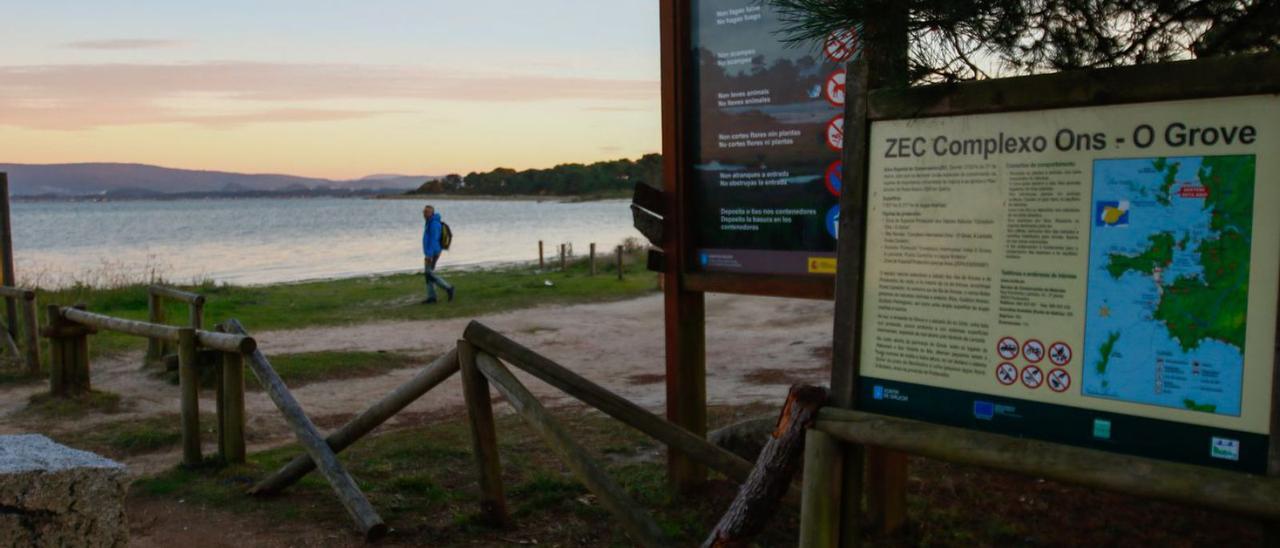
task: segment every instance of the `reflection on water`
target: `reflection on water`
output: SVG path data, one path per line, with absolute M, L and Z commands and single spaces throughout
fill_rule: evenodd
M 246 199 L 80 203 L 13 203 L 12 208 L 16 265 L 19 281 L 51 287 L 79 280 L 102 283 L 118 277 L 145 279 L 151 270 L 179 283 L 202 279 L 240 284 L 256 284 L 421 269 L 422 201 L 407 200 L 319 199 Z M 576 203 L 435 199 L 435 205 L 454 232 L 453 248 L 446 252 L 440 267 L 536 260 L 538 240 L 546 241 L 548 257 L 561 242 L 573 243 L 580 254 L 594 241 L 603 251 L 637 234 L 632 227 L 627 201 L 619 200 Z

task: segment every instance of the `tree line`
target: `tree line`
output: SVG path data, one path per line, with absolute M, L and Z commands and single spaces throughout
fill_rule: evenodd
M 418 188 L 407 193 L 415 195 L 444 194 L 471 195 L 504 195 L 571 196 L 619 194 L 628 193 L 638 181 L 661 186 L 662 170 L 661 154 L 644 155 L 637 160 L 623 159 L 585 164 L 569 163 L 546 169 L 515 170 L 508 168 L 499 168 L 486 172 L 473 172 L 466 175 L 451 174 L 424 183 Z

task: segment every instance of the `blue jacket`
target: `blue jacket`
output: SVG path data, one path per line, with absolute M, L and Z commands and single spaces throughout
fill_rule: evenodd
M 426 221 L 423 237 L 423 252 L 425 257 L 434 257 L 438 255 L 442 252 L 441 242 L 441 215 L 436 212 L 429 221 Z

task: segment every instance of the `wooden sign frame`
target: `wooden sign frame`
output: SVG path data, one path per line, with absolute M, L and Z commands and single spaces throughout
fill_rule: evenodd
M 649 261 L 651 266 L 659 266 L 664 287 L 667 419 L 697 435 L 706 436 L 705 307 L 705 293 L 716 293 L 827 300 L 835 298 L 836 277 L 827 275 L 773 275 L 699 271 L 693 268 L 691 192 L 691 169 L 689 159 L 692 106 L 697 100 L 692 91 L 691 50 L 692 36 L 691 13 L 693 0 L 660 0 L 661 71 L 662 77 L 663 192 L 661 210 L 652 212 L 662 216 L 661 254 Z M 672 448 L 668 465 L 670 483 L 679 491 L 690 491 L 705 479 L 706 469 Z
M 824 412 L 811 434 L 806 463 L 806 489 L 801 544 L 807 546 L 857 545 L 861 537 L 862 507 L 863 483 L 863 446 L 871 446 L 1052 478 L 1064 481 L 1255 515 L 1271 521 L 1280 519 L 1280 446 L 1280 351 L 1275 355 L 1267 478 L 1007 436 L 854 411 L 860 370 L 866 238 L 870 127 L 874 121 L 1069 108 L 1253 95 L 1280 95 L 1280 54 L 1265 54 L 1140 66 L 867 92 L 867 67 L 861 60 L 850 64 L 846 114 L 846 140 L 845 171 L 846 192 L 842 195 L 832 384 L 833 408 Z M 1082 456 L 1101 459 L 1143 472 L 1108 474 L 1071 468 Z M 1010 458 L 1020 451 L 1033 451 L 1039 458 L 1017 463 Z

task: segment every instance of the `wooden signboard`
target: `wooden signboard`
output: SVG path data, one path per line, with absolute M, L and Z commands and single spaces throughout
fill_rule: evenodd
M 860 145 L 847 151 L 837 298 L 835 398 L 844 408 L 819 418 L 816 450 L 831 451 L 822 436 L 1273 518 L 1280 505 L 1280 482 L 1260 477 L 1280 472 L 1276 411 L 1277 296 L 1280 285 L 1280 219 L 1274 215 L 1280 190 L 1280 56 L 1268 54 L 866 93 L 862 64 L 851 65 L 847 139 Z M 818 545 L 836 542 L 817 517 L 841 514 L 807 496 L 807 539 Z M 843 526 L 857 532 L 862 484 L 846 470 Z M 841 470 L 824 456 L 813 470 L 821 476 Z
M 663 273 L 666 313 L 668 419 L 693 432 L 705 435 L 705 321 L 703 293 L 712 292 L 815 299 L 833 299 L 843 147 L 844 63 L 855 54 L 856 30 L 838 34 L 810 49 L 784 44 L 776 8 L 759 0 L 663 0 L 661 6 L 664 186 L 661 198 L 639 188 L 634 208 L 638 227 L 663 251 L 648 262 Z M 684 489 L 697 484 L 704 472 L 691 462 L 673 453 L 670 468 L 673 482 Z

